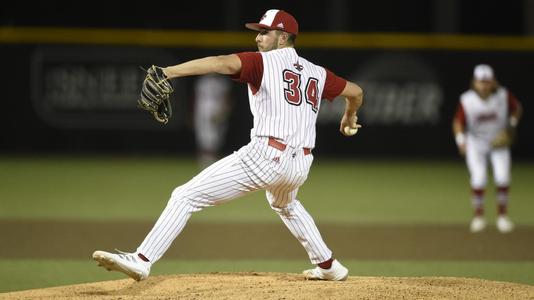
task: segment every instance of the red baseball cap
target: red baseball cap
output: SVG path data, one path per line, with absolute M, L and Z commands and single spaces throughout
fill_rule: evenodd
M 279 30 L 287 32 L 298 36 L 298 24 L 295 18 L 290 14 L 282 10 L 272 9 L 266 12 L 261 18 L 259 23 L 246 23 L 245 27 L 252 30 L 258 31 L 262 29 Z

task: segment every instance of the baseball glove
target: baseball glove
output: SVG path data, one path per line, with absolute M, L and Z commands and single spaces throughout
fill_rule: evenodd
M 170 101 L 170 95 L 173 91 L 172 87 L 161 67 L 152 65 L 146 72 L 147 74 L 143 82 L 141 91 L 138 103 L 139 107 L 151 113 L 157 121 L 166 124 L 172 116 L 172 107 Z
M 491 142 L 493 148 L 496 148 L 507 147 L 511 145 L 513 141 L 513 134 L 509 131 L 511 130 L 504 129 L 499 132 Z

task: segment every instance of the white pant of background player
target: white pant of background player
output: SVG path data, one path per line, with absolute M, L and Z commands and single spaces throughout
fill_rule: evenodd
M 197 212 L 207 207 L 224 203 L 258 190 L 265 190 L 267 199 L 273 210 L 277 212 L 285 224 L 306 250 L 312 263 L 316 264 L 329 260 L 332 256 L 332 252 L 325 244 L 312 218 L 296 198 L 299 187 L 306 181 L 313 159 L 313 155 L 305 152 L 302 148 L 296 149 L 288 146 L 283 152 L 269 145 L 269 137 L 254 137 L 250 143 L 232 154 L 218 161 L 204 170 L 190 181 L 174 190 L 166 207 L 153 228 L 139 247 L 136 253 L 142 253 L 153 263 L 159 260 L 182 230 L 193 212 Z
M 498 188 L 508 188 L 511 182 L 511 153 L 509 147 L 493 148 L 490 142 L 485 139 L 475 137 L 468 134 L 466 145 L 466 162 L 470 176 L 470 183 L 472 190 L 484 191 L 488 181 L 488 162 L 490 162 L 492 167 L 494 184 Z M 508 232 L 512 231 L 514 226 L 507 216 L 503 215 L 497 218 L 497 228 L 502 232 Z M 475 216 L 472 221 L 470 227 L 472 232 L 478 232 L 483 230 L 486 226 L 486 220 L 481 216 Z M 498 204 L 507 206 L 508 199 L 507 194 L 497 197 Z M 482 206 L 484 197 L 473 197 L 473 207 Z
M 491 163 L 495 185 L 498 187 L 510 185 L 511 171 L 511 161 L 510 150 L 508 147 L 498 148 L 492 148 L 490 142 L 478 139 L 469 135 L 468 134 L 466 146 L 466 161 L 470 176 L 470 184 L 473 189 L 484 189 L 487 184 L 487 179 L 488 161 Z

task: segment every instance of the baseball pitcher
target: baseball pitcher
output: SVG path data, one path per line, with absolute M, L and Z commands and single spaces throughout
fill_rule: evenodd
M 299 31 L 297 20 L 284 10 L 271 9 L 264 14 L 259 23 L 247 23 L 245 27 L 258 32 L 255 40 L 259 51 L 201 58 L 165 68 L 153 67 L 149 71 L 141 92 L 140 106 L 151 112 L 157 120 L 164 121 L 170 115 L 166 113 L 168 94 L 173 91 L 168 84 L 168 80 L 180 77 L 213 73 L 227 75 L 240 82 L 247 83 L 250 107 L 253 117 L 253 127 L 250 133 L 250 142 L 232 154 L 214 163 L 189 181 L 174 190 L 166 207 L 152 229 L 134 253 L 94 251 L 93 258 L 104 268 L 122 272 L 136 280 L 144 280 L 149 274 L 151 266 L 160 259 L 183 229 L 192 214 L 208 207 L 224 203 L 258 190 L 265 190 L 267 201 L 295 237 L 303 246 L 311 262 L 317 266 L 303 272 L 306 279 L 339 281 L 348 278 L 348 270 L 335 258 L 323 239 L 313 219 L 297 198 L 299 188 L 306 181 L 313 159 L 316 134 L 315 126 L 322 99 L 332 100 L 338 96 L 343 96 L 346 102 L 345 110 L 340 122 L 340 133 L 346 136 L 354 135 L 361 126 L 357 122 L 357 112 L 362 103 L 363 93 L 359 86 L 336 75 L 332 72 L 299 56 L 294 47 Z
M 521 117 L 522 111 L 521 105 L 514 95 L 505 88 L 499 85 L 495 78 L 493 70 L 489 65 L 482 64 L 476 66 L 474 70 L 471 88 L 461 95 L 459 104 L 453 120 L 453 130 L 457 146 L 461 155 L 465 156 L 466 162 L 470 175 L 470 182 L 472 193 L 472 204 L 474 208 L 474 216 L 470 225 L 471 232 L 479 232 L 485 229 L 486 223 L 484 216 L 484 192 L 487 181 L 487 164 L 490 160 L 493 171 L 493 177 L 497 190 L 498 216 L 496 224 L 498 230 L 503 233 L 511 232 L 514 226 L 507 215 L 508 193 L 511 177 L 511 158 L 510 147 L 515 135 L 515 130 Z

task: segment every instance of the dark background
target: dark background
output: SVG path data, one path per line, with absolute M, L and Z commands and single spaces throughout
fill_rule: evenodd
M 425 1 L 263 1 L 259 2 L 228 0 L 211 2 L 127 1 L 83 1 L 49 1 L 29 4 L 21 1 L 3 3 L 0 15 L 0 26 L 8 28 L 39 27 L 145 29 L 232 31 L 244 31 L 243 22 L 256 22 L 268 8 L 279 8 L 291 12 L 299 21 L 301 32 L 408 33 L 496 36 L 501 37 L 513 36 L 528 37 L 534 33 L 534 1 L 447 1 L 443 0 Z M 164 128 L 136 109 L 132 100 L 132 110 L 108 111 L 98 108 L 76 111 L 55 111 L 52 115 L 42 112 L 41 104 L 46 71 L 59 67 L 69 68 L 74 65 L 95 73 L 107 65 L 117 68 L 122 64 L 171 64 L 202 56 L 254 50 L 253 33 L 250 48 L 186 48 L 84 45 L 4 42 L 0 44 L 1 63 L 4 71 L 1 76 L 3 95 L 0 143 L 2 153 L 116 153 L 193 154 L 195 150 L 191 116 L 194 78 L 180 79 L 175 97 L 177 112 L 171 123 Z M 533 159 L 534 145 L 528 128 L 533 127 L 530 115 L 531 82 L 534 59 L 533 51 L 497 50 L 405 49 L 298 49 L 299 54 L 361 84 L 366 92 L 366 82 L 373 67 L 381 72 L 376 79 L 405 86 L 413 82 L 429 82 L 440 87 L 443 94 L 438 116 L 432 121 L 409 124 L 399 121 L 366 124 L 366 114 L 362 111 L 361 121 L 364 126 L 357 137 L 347 140 L 337 132 L 337 123 L 332 121 L 318 122 L 316 152 L 328 156 L 456 157 L 456 151 L 450 128 L 450 122 L 460 94 L 468 88 L 473 66 L 479 63 L 489 63 L 495 68 L 499 81 L 515 94 L 523 104 L 525 112 L 514 154 L 521 159 Z M 230 126 L 223 152 L 229 153 L 248 141 L 251 122 L 245 86 L 233 82 L 234 107 L 230 119 Z M 423 70 L 412 70 L 410 63 L 392 71 L 380 65 L 392 57 L 395 63 L 407 56 L 409 62 L 423 65 Z M 366 95 L 364 107 L 374 100 L 373 95 Z M 358 71 L 367 68 L 365 75 Z
M 530 0 L 493 1 L 489 0 L 411 0 L 403 1 L 385 0 L 363 1 L 336 0 L 322 1 L 263 1 L 259 2 L 239 0 L 211 1 L 137 1 L 42 1 L 29 4 L 23 1 L 9 1 L 2 4 L 1 24 L 15 26 L 53 26 L 137 28 L 223 30 L 243 30 L 243 21 L 257 21 L 267 9 L 274 8 L 287 10 L 297 18 L 303 30 L 308 31 L 394 32 L 422 32 L 426 33 L 441 32 L 476 34 L 522 35 L 532 33 L 530 28 L 532 4 Z

